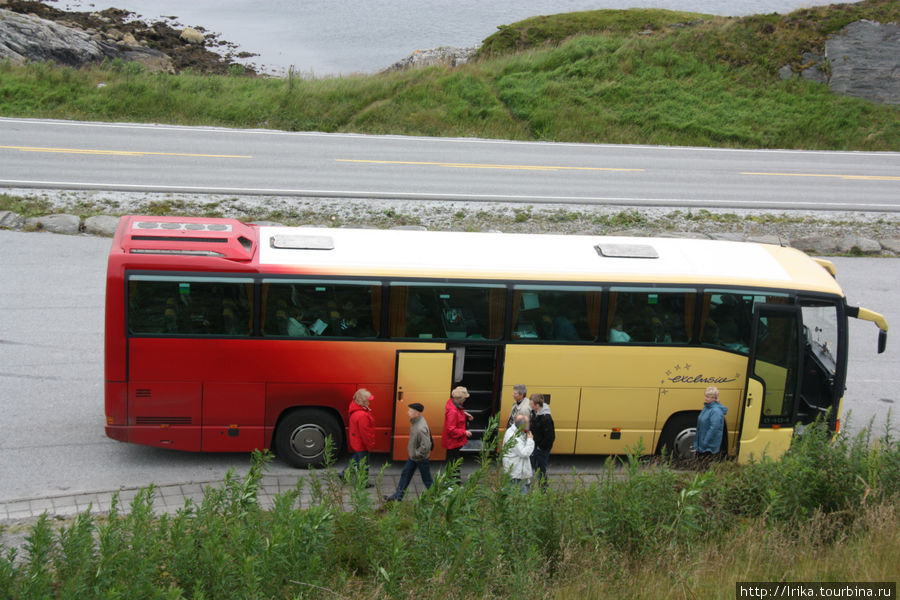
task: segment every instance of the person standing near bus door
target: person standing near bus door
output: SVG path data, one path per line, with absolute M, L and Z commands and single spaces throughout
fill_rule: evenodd
M 694 447 L 699 458 L 706 460 L 720 453 L 723 440 L 725 418 L 728 408 L 718 402 L 719 392 L 718 387 L 710 386 L 705 391 L 704 406 L 698 418 Z
M 512 394 L 514 399 L 514 403 L 507 423 L 507 429 L 513 427 L 517 415 L 522 414 L 531 418 L 531 413 L 530 402 L 527 396 L 527 387 L 523 384 L 514 384 Z
M 420 403 L 409 403 L 407 412 L 411 423 L 408 446 L 408 457 L 401 474 L 397 489 L 393 495 L 385 496 L 385 501 L 398 501 L 402 500 L 416 470 L 418 469 L 424 486 L 428 490 L 433 482 L 430 467 L 429 457 L 433 447 L 433 442 L 429 427 L 423 415 L 424 406 Z
M 535 476 L 539 479 L 540 489 L 546 489 L 548 485 L 547 469 L 551 450 L 555 440 L 555 427 L 549 405 L 545 404 L 543 394 L 532 394 L 530 398 L 530 406 L 533 413 L 531 428 L 535 445 L 531 458 L 531 463 Z
M 349 431 L 348 444 L 351 456 L 347 466 L 341 473 L 341 478 L 345 479 L 348 472 L 355 464 L 357 468 L 362 469 L 367 478 L 370 454 L 375 444 L 375 428 L 374 417 L 370 408 L 370 403 L 374 396 L 364 387 L 355 392 L 349 407 Z M 366 488 L 373 487 L 372 483 L 367 483 Z
M 535 445 L 532 433 L 529 428 L 529 418 L 524 414 L 516 414 L 514 425 L 506 430 L 503 443 L 504 453 L 502 459 L 503 469 L 508 472 L 515 486 L 523 493 L 527 493 L 529 481 L 532 476 L 531 458 Z
M 466 387 L 458 386 L 452 390 L 450 398 L 445 407 L 445 417 L 442 435 L 442 444 L 446 451 L 446 463 L 460 459 L 460 470 L 455 479 L 457 485 L 461 484 L 462 448 L 468 441 L 472 434 L 466 427 L 466 421 L 472 419 L 472 415 L 462 409 L 469 394 Z

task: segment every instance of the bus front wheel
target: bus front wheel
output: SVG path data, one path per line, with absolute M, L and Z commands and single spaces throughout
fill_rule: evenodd
M 686 460 L 694 457 L 694 442 L 696 435 L 697 414 L 682 414 L 674 417 L 664 427 L 660 440 L 659 451 L 665 453 L 675 460 Z
M 343 446 L 342 429 L 336 418 L 324 411 L 311 409 L 292 412 L 283 418 L 276 431 L 275 444 L 278 455 L 294 467 L 303 468 L 313 466 L 323 466 L 325 462 L 326 439 L 330 435 L 332 439 L 334 451 L 338 452 Z

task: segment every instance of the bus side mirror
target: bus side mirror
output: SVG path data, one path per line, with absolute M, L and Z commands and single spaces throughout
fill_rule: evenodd
M 878 340 L 878 347 L 877 351 L 879 354 L 884 352 L 886 348 L 887 335 L 887 331 L 880 330 Z

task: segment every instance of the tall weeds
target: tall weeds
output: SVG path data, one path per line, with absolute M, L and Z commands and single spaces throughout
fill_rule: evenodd
M 889 580 L 900 554 L 900 448 L 889 432 L 874 441 L 868 433 L 834 438 L 818 423 L 807 428 L 780 462 L 764 461 L 744 466 L 722 462 L 705 471 L 676 470 L 667 464 L 640 459 L 639 453 L 608 461 L 602 477 L 559 476 L 549 490 L 521 494 L 493 461 L 496 438 L 486 440 L 476 471 L 460 486 L 451 486 L 453 473 L 438 472 L 434 486 L 414 500 L 386 505 L 373 501 L 363 476 L 343 485 L 332 465 L 299 477 L 296 487 L 275 497 L 273 509 L 262 511 L 257 498 L 268 455 L 257 453 L 245 478 L 229 474 L 220 487 L 207 489 L 199 505 L 189 501 L 173 516 L 155 514 L 153 486 L 141 491 L 124 513 L 116 500 L 107 517 L 82 514 L 59 528 L 43 516 L 32 527 L 22 552 L 0 548 L 0 598 L 321 598 L 344 597 L 374 598 L 543 597 L 702 598 L 731 597 L 736 580 Z

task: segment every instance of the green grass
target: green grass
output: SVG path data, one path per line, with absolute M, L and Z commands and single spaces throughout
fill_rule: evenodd
M 865 0 L 860 3 L 806 9 L 789 14 L 726 18 L 658 10 L 598 11 L 535 18 L 503 27 L 483 43 L 480 59 L 458 68 L 436 67 L 397 73 L 322 79 L 243 77 L 148 73 L 136 65 L 117 62 L 78 71 L 46 64 L 15 65 L 0 62 L 0 115 L 154 122 L 345 132 L 588 142 L 660 144 L 737 147 L 866 150 L 900 150 L 900 121 L 897 108 L 833 94 L 827 86 L 799 78 L 781 81 L 776 73 L 783 64 L 801 65 L 803 52 L 822 49 L 826 37 L 860 17 L 887 22 L 900 20 L 900 4 L 887 0 Z
M 712 465 L 711 470 L 675 469 L 663 462 L 640 460 L 636 455 L 608 461 L 604 476 L 595 481 L 572 476 L 569 485 L 522 496 L 485 451 L 479 457 L 480 468 L 461 486 L 451 489 L 444 474 L 420 498 L 384 506 L 370 498 L 364 474 L 344 489 L 332 466 L 298 480 L 296 487 L 277 496 L 272 511 L 262 511 L 256 498 L 268 455 L 256 454 L 246 478 L 229 474 L 221 487 L 207 489 L 200 504 L 189 502 L 174 516 L 155 516 L 153 487 L 143 490 L 125 512 L 115 502 L 109 515 L 97 518 L 86 513 L 55 527 L 46 516 L 33 525 L 21 552 L 0 547 L 0 599 L 63 598 L 455 598 L 508 597 L 553 598 L 733 598 L 735 581 L 892 581 L 900 554 L 900 445 L 888 433 L 876 441 L 865 431 L 856 437 L 831 437 L 820 425 L 812 425 L 779 462 L 765 461 L 742 466 L 729 462 Z

